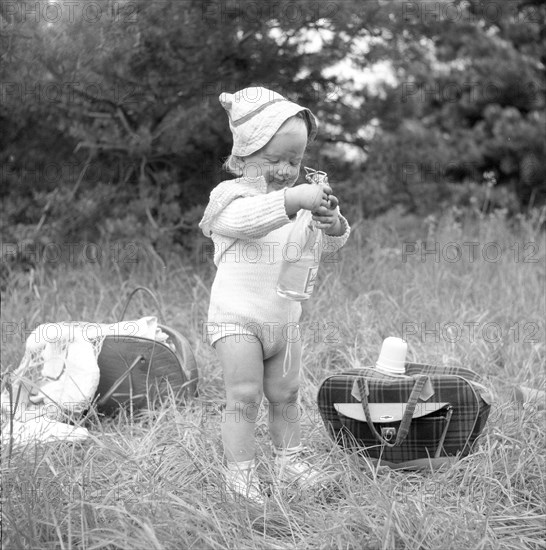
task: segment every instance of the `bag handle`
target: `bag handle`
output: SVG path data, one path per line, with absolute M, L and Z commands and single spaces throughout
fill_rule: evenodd
M 143 292 L 147 294 L 152 299 L 155 304 L 161 320 L 163 321 L 165 320 L 165 316 L 160 304 L 156 296 L 149 288 L 142 286 L 138 286 L 131 292 L 126 302 L 119 319 L 120 323 L 124 319 L 125 315 L 134 295 L 138 292 Z
M 428 376 L 420 375 L 415 377 L 416 380 L 410 396 L 394 443 L 392 443 L 383 437 L 377 430 L 372 421 L 369 407 L 367 387 L 367 380 L 363 377 L 358 377 L 357 382 L 361 396 L 361 402 L 368 425 L 375 438 L 383 444 L 390 447 L 400 446 L 407 437 L 417 403 L 424 387 L 428 380 Z

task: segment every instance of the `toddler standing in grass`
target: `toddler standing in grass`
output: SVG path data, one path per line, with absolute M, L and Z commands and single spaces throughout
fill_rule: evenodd
M 307 143 L 315 137 L 317 130 L 316 119 L 310 111 L 265 88 L 245 88 L 234 94 L 221 93 L 220 102 L 227 112 L 233 137 L 232 153 L 224 165 L 238 178 L 221 182 L 211 193 L 210 200 L 199 226 L 214 243 L 214 260 L 217 270 L 211 293 L 207 327 L 210 342 L 215 348 L 222 367 L 226 391 L 226 404 L 222 420 L 222 437 L 227 460 L 226 483 L 230 492 L 262 503 L 263 495 L 255 471 L 255 422 L 264 393 L 269 402 L 269 426 L 278 481 L 309 487 L 322 479 L 323 474 L 304 459 L 305 450 L 301 444 L 299 419 L 291 420 L 285 412 L 298 404 L 301 338 L 287 337 L 287 332 L 301 316 L 301 304 L 278 296 L 276 289 L 283 253 L 293 222 L 299 213 L 310 209 L 318 228 L 323 230 L 322 247 L 332 253 L 344 245 L 350 233 L 348 222 L 339 212 L 338 201 L 327 186 L 304 184 L 293 187 L 298 177 Z M 290 362 L 287 372 L 283 373 L 283 364 L 289 356 Z

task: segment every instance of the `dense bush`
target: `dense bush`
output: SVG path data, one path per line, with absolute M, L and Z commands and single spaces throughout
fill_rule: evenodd
M 220 164 L 231 148 L 226 116 L 217 100 L 219 93 L 255 84 L 269 86 L 313 109 L 322 121 L 319 139 L 309 150 L 308 164 L 329 170 L 337 191 L 354 216 L 373 216 L 396 204 L 421 215 L 458 201 L 469 188 L 477 190 L 494 182 L 501 189 L 499 206 L 510 206 L 512 212 L 546 200 L 544 126 L 544 4 L 537 0 L 494 3 L 479 0 L 434 3 L 432 11 L 420 2 L 310 2 L 303 0 L 262 5 L 248 0 L 231 2 L 101 0 L 68 4 L 15 0 L 2 4 L 1 124 L 0 147 L 3 240 L 14 243 L 26 238 L 38 242 L 138 238 L 159 249 L 177 244 L 191 249 L 197 234 L 196 225 L 211 188 L 225 176 Z M 380 65 L 391 71 L 381 79 L 367 77 Z

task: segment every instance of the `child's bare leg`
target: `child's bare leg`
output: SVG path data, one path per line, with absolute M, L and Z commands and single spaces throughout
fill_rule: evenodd
M 225 452 L 229 462 L 238 462 L 252 460 L 255 456 L 255 423 L 263 394 L 263 376 L 264 368 L 262 347 L 259 341 L 246 341 L 243 335 L 232 335 L 219 340 L 215 345 L 216 350 L 222 367 L 226 390 L 226 405 L 222 421 L 222 435 Z
M 301 360 L 301 340 L 287 344 L 291 346 L 290 352 L 291 358 L 290 367 L 285 377 L 283 377 L 283 368 L 285 357 L 285 348 L 274 356 L 264 361 L 264 392 L 269 402 L 269 426 L 271 439 L 274 446 L 278 448 L 297 447 L 300 443 L 300 421 L 301 413 L 298 401 L 299 385 L 299 376 Z
M 274 446 L 275 468 L 278 482 L 289 484 L 296 484 L 301 488 L 309 488 L 333 479 L 331 474 L 320 462 L 318 465 L 308 460 L 309 453 L 301 443 L 301 411 L 298 400 L 299 377 L 301 358 L 301 341 L 290 344 L 292 360 L 287 375 L 283 378 L 284 351 L 278 354 L 264 363 L 264 392 L 270 402 L 270 412 L 269 421 L 271 438 Z

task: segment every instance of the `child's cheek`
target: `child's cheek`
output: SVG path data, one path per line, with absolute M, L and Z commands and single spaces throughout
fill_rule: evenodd
M 295 183 L 299 176 L 300 172 L 300 167 L 299 165 L 291 168 L 291 174 L 290 178 L 293 183 Z
M 259 166 L 258 165 L 254 163 L 248 162 L 245 166 L 244 172 L 244 176 L 250 178 L 255 178 L 259 176 L 260 174 Z

